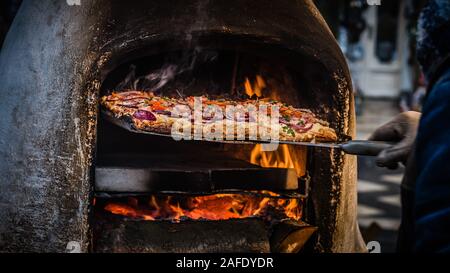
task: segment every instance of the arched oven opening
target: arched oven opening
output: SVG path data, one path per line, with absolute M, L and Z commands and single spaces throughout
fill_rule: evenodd
M 176 141 L 169 137 L 156 136 L 131 132 L 120 127 L 104 115 L 100 115 L 98 122 L 95 173 L 95 194 L 92 224 L 94 232 L 93 241 L 93 251 L 102 252 L 312 252 L 317 242 L 316 228 L 308 194 L 315 156 L 313 149 L 299 146 L 281 145 L 274 151 L 265 152 L 261 144 L 234 144 L 197 141 Z M 152 92 L 159 96 L 172 97 L 206 96 L 216 98 L 272 99 L 300 108 L 308 108 L 335 127 L 337 121 L 333 119 L 333 80 L 320 64 L 305 56 L 267 46 L 263 47 L 251 43 L 246 47 L 224 44 L 220 47 L 205 45 L 200 47 L 198 41 L 195 48 L 163 52 L 139 56 L 135 53 L 131 53 L 120 61 L 112 63 L 102 85 L 100 96 L 135 90 Z

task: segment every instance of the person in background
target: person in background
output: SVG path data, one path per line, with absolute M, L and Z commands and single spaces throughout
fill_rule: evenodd
M 370 138 L 371 140 L 394 141 L 398 143 L 392 147 L 383 151 L 377 156 L 377 165 L 395 168 L 399 162 L 406 163 L 405 175 L 402 182 L 402 220 L 399 232 L 398 247 L 398 252 L 445 252 L 450 253 L 450 0 L 429 0 L 422 11 L 419 21 L 418 30 L 417 57 L 424 73 L 427 83 L 427 92 L 422 111 L 422 115 L 413 111 L 402 113 L 386 124 L 376 130 Z

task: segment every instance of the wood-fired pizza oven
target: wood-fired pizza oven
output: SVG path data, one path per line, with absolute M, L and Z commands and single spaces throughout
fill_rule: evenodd
M 312 1 L 268 0 L 120 1 L 82 1 L 81 6 L 67 6 L 64 1 L 24 2 L 6 40 L 0 59 L 0 154 L 2 158 L 0 165 L 0 251 L 65 251 L 67 246 L 79 245 L 83 252 L 351 252 L 364 250 L 356 220 L 356 158 L 334 150 L 281 145 L 275 152 L 263 152 L 260 145 L 182 141 L 127 131 L 106 119 L 101 113 L 99 98 L 111 92 L 136 89 L 154 91 L 163 96 L 211 95 L 216 96 L 255 96 L 248 92 L 263 80 L 262 96 L 311 110 L 335 129 L 341 141 L 354 136 L 354 114 L 351 82 L 345 60 L 333 36 Z M 220 202 L 242 200 L 257 207 L 272 202 L 275 208 L 250 217 L 242 211 L 230 210 Z M 206 217 L 182 211 L 194 203 Z

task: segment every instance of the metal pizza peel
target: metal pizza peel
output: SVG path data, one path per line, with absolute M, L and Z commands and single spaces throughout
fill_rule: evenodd
M 347 154 L 363 156 L 377 156 L 380 152 L 393 146 L 395 144 L 391 142 L 360 140 L 352 140 L 341 142 L 323 142 L 319 143 L 309 142 L 303 142 L 285 141 L 281 140 L 277 141 L 273 141 L 251 140 L 247 139 L 243 140 L 220 140 L 198 139 L 193 138 L 192 141 L 203 141 L 230 144 L 285 144 L 299 146 L 303 146 L 319 148 L 336 149 L 343 151 Z M 108 111 L 101 110 L 103 117 L 110 122 L 118 126 L 131 132 L 135 133 L 167 137 L 174 137 L 171 135 L 141 130 L 135 127 L 130 118 L 124 117 L 116 117 Z

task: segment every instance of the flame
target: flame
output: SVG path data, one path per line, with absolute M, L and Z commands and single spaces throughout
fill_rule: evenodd
M 273 152 L 266 152 L 262 151 L 262 145 L 258 144 L 252 149 L 250 157 L 250 163 L 268 168 L 294 168 L 299 178 L 300 177 L 305 175 L 306 149 L 299 147 L 294 148 L 287 145 L 279 145 L 279 148 Z M 256 74 L 256 79 L 253 86 L 247 76 L 245 79 L 244 85 L 246 94 L 250 97 L 254 95 L 261 98 L 262 94 L 261 91 L 268 86 L 262 76 Z M 278 93 L 279 92 L 271 92 L 271 96 Z
M 111 213 L 121 215 L 127 216 L 133 218 L 141 218 L 145 220 L 154 220 L 155 218 L 147 212 L 138 209 L 126 204 L 110 203 L 106 205 L 104 209 L 111 212 Z
M 235 218 L 260 217 L 270 219 L 274 213 L 283 217 L 298 220 L 301 218 L 301 207 L 298 199 L 281 199 L 277 194 L 263 190 L 265 196 L 261 196 L 248 194 L 218 194 L 203 196 L 189 196 L 173 198 L 172 196 L 160 196 L 152 195 L 148 201 L 144 202 L 140 202 L 135 198 L 129 198 L 127 202 L 111 202 L 105 205 L 104 209 L 114 214 L 146 220 L 150 220 L 163 219 L 167 220 L 178 221 L 182 218 L 214 220 L 225 220 Z
M 251 97 L 254 95 L 258 96 L 256 97 L 261 97 L 262 95 L 262 90 L 267 86 L 266 83 L 262 77 L 263 76 L 257 75 L 256 78 L 256 80 L 253 86 L 252 85 L 248 77 L 245 78 L 244 86 L 246 94 L 250 97 Z
M 280 144 L 276 151 L 267 152 L 262 150 L 262 145 L 257 143 L 251 152 L 250 157 L 250 163 L 263 167 L 270 168 L 290 168 L 295 169 L 298 177 L 305 175 L 306 148 L 298 147 L 293 148 L 286 144 Z

